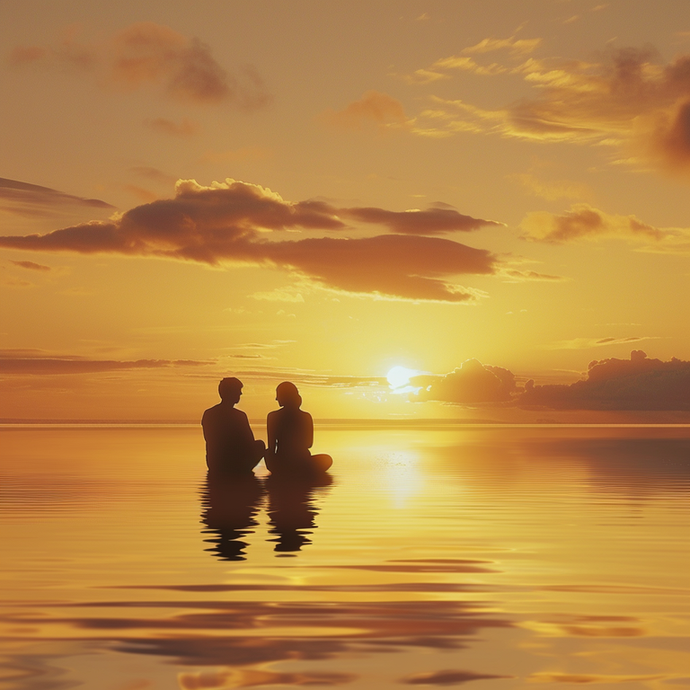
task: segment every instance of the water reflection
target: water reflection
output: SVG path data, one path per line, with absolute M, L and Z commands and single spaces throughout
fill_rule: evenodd
M 249 543 L 246 539 L 260 523 L 257 515 L 268 497 L 267 513 L 269 520 L 269 534 L 274 535 L 269 541 L 275 542 L 275 551 L 282 555 L 288 555 L 311 543 L 309 536 L 317 527 L 315 520 L 318 511 L 313 499 L 315 489 L 329 487 L 334 480 L 328 475 L 297 478 L 275 477 L 258 478 L 254 476 L 226 478 L 208 474 L 200 492 L 202 507 L 201 521 L 206 528 L 201 531 L 209 537 L 204 540 L 213 546 L 207 549 L 220 560 L 231 561 L 247 560 L 245 550 Z
M 269 540 L 276 543 L 274 550 L 285 554 L 298 551 L 305 545 L 312 542 L 308 537 L 316 527 L 315 518 L 318 514 L 313 499 L 314 488 L 329 486 L 334 481 L 330 475 L 321 475 L 312 477 L 292 478 L 271 476 L 266 479 L 269 500 L 268 511 L 271 528 L 268 533 L 277 536 Z
M 211 536 L 204 540 L 213 545 L 208 551 L 215 554 L 219 560 L 234 561 L 246 560 L 245 549 L 248 544 L 242 538 L 253 532 L 253 528 L 259 524 L 256 518 L 265 491 L 261 480 L 254 476 L 229 478 L 208 474 L 202 487 L 201 498 L 203 509 L 201 519 L 206 528 L 202 532 Z

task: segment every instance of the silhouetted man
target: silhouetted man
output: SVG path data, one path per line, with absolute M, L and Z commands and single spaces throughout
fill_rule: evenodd
M 221 379 L 218 390 L 222 402 L 205 411 L 202 418 L 202 425 L 206 446 L 206 457 L 209 470 L 215 474 L 249 474 L 265 454 L 265 445 L 263 441 L 254 439 L 246 414 L 234 407 L 241 397 L 243 384 L 235 377 Z

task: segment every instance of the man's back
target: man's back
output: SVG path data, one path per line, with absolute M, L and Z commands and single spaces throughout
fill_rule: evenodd
M 254 445 L 254 437 L 245 413 L 236 409 L 230 404 L 222 402 L 205 411 L 202 420 L 203 431 L 206 442 L 206 450 L 207 464 L 210 470 L 231 471 L 245 471 L 249 460 L 255 456 Z M 249 469 L 255 465 L 255 460 Z

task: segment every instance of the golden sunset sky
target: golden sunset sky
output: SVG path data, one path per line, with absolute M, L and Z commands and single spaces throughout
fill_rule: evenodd
M 215 400 L 220 377 L 238 375 L 245 386 L 241 407 L 256 420 L 273 408 L 276 383 L 294 380 L 314 417 L 508 419 L 531 421 L 564 410 L 666 412 L 690 409 L 690 262 L 690 3 L 686 0 L 495 0 L 363 2 L 209 0 L 203 2 L 3 0 L 0 4 L 0 236 L 2 419 L 196 420 Z M 391 390 L 385 376 L 394 367 L 405 367 L 397 393 Z

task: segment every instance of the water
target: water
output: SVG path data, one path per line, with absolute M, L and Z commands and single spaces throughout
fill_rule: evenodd
M 333 481 L 313 485 L 276 485 L 264 477 L 240 486 L 207 485 L 199 428 L 81 428 L 16 428 L 0 430 L 1 603 L 0 614 L 0 688 L 46 690 L 80 687 L 108 690 L 267 688 L 341 686 L 356 689 L 469 686 L 485 689 L 529 688 L 537 684 L 594 684 L 598 687 L 671 689 L 690 686 L 690 428 L 585 428 L 317 429 L 317 449 L 334 455 Z

